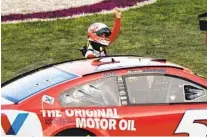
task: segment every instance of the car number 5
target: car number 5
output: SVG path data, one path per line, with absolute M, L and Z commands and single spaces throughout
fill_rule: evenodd
M 175 132 L 176 133 L 188 133 L 189 135 L 189 137 L 198 136 L 203 137 L 207 137 L 207 110 L 187 110 L 184 115 L 180 123 Z

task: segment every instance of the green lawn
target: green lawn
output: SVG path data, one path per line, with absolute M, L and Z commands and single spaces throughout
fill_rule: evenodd
M 109 52 L 112 55 L 125 54 L 162 58 L 166 58 L 170 61 L 184 66 L 203 76 L 207 77 L 207 47 L 204 43 L 204 34 L 199 29 L 197 15 L 206 11 L 207 9 L 207 0 L 159 0 L 157 3 L 140 8 L 123 11 L 122 28 L 121 34 L 114 44 L 110 47 Z M 79 48 L 86 43 L 87 35 L 87 28 L 94 22 L 103 22 L 111 26 L 113 23 L 113 15 L 96 15 L 72 19 L 43 22 L 39 22 L 11 24 L 2 24 L 2 82 L 9 79 L 18 73 L 29 68 L 34 68 L 46 63 L 53 63 L 73 59 L 82 58 L 81 54 L 75 49 Z

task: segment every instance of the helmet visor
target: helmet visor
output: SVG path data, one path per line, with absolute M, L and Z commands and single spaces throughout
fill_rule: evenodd
M 99 36 L 102 36 L 103 34 L 107 37 L 109 37 L 111 34 L 111 30 L 108 28 L 105 28 L 101 29 L 95 33 Z

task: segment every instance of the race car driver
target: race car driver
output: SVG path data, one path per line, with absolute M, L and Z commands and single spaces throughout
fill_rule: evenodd
M 88 29 L 88 37 L 87 46 L 83 46 L 80 50 L 85 58 L 89 58 L 98 57 L 107 56 L 107 52 L 106 49 L 118 36 L 120 32 L 121 22 L 121 11 L 117 8 L 115 8 L 114 11 L 115 15 L 114 24 L 112 30 L 110 30 L 108 26 L 102 23 L 93 23 Z

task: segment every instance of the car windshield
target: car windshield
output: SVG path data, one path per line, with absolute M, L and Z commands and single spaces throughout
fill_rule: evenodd
M 26 76 L 8 84 L 6 86 L 2 87 L 2 94 L 0 95 L 6 99 L 15 103 L 17 103 L 47 88 L 57 84 L 74 78 L 77 77 L 77 76 L 71 73 L 65 72 L 56 68 L 52 67 L 52 68 L 45 69 L 32 74 Z
M 120 103 L 118 93 L 119 95 L 117 84 L 116 77 L 111 77 L 109 78 L 100 79 L 93 81 L 91 81 L 82 85 L 75 87 L 66 91 L 62 93 L 59 99 L 61 105 L 65 107 L 72 107 L 91 106 L 118 106 Z

